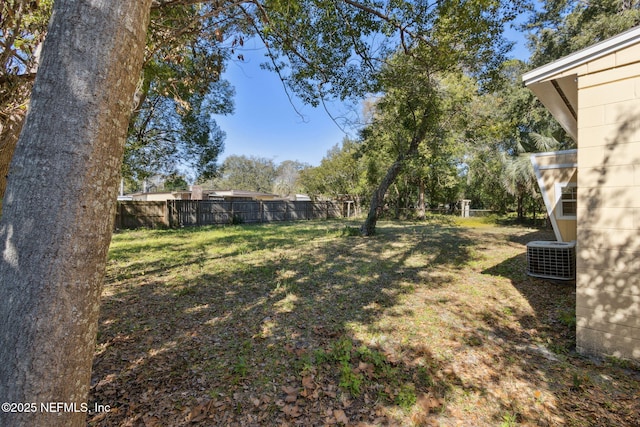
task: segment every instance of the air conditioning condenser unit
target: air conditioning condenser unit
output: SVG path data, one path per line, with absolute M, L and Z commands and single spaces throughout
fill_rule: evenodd
M 527 262 L 526 273 L 531 276 L 541 278 L 560 280 L 574 280 L 576 259 L 575 250 L 575 242 L 534 241 L 527 243 Z

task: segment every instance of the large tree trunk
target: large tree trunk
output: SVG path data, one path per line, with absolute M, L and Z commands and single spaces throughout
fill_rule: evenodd
M 425 188 L 424 179 L 420 177 L 419 182 L 419 187 L 418 210 L 418 219 L 423 220 L 424 220 L 426 215 L 425 202 Z
M 517 204 L 517 217 L 518 221 L 522 221 L 524 218 L 524 197 L 522 192 L 519 192 L 516 198 Z
M 394 162 L 387 172 L 377 188 L 373 192 L 368 215 L 360 230 L 363 236 L 371 236 L 375 234 L 377 221 L 382 210 L 385 194 L 400 172 L 404 164 L 404 156 L 402 156 Z
M 122 153 L 136 82 L 140 73 L 151 0 L 56 0 L 27 118 L 15 151 L 10 169 L 0 225 L 0 394 L 3 402 L 35 403 L 35 412 L 0 412 L 0 426 L 82 426 L 85 422 L 87 400 L 106 256 L 111 237 Z M 39 405 L 59 401 L 68 406 L 52 407 L 62 413 L 48 413 Z
M 396 196 L 396 200 L 394 212 L 394 219 L 400 219 L 402 203 L 402 198 L 399 190 L 397 184 L 394 183 L 393 185 L 395 192 Z
M 375 234 L 377 221 L 382 210 L 385 195 L 388 189 L 393 183 L 403 168 L 406 160 L 417 154 L 419 146 L 426 137 L 428 126 L 428 119 L 430 110 L 426 109 L 423 113 L 418 124 L 416 131 L 411 140 L 407 151 L 399 154 L 395 161 L 388 170 L 378 187 L 373 193 L 367 218 L 359 230 L 363 236 L 371 236 Z

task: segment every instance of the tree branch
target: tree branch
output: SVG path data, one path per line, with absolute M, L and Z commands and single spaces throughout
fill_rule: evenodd
M 26 82 L 30 82 L 35 81 L 36 73 L 26 73 L 22 74 L 6 74 L 0 75 L 0 85 L 5 85 L 3 84 L 9 83 L 15 80 Z

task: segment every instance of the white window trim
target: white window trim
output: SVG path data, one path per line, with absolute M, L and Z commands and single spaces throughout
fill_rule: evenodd
M 570 187 L 577 187 L 577 182 L 561 182 L 555 184 L 555 194 L 556 204 L 555 202 L 556 210 L 556 215 L 557 219 L 566 220 L 577 220 L 577 215 L 574 214 L 570 215 L 565 215 L 563 211 L 562 198 L 562 189 Z M 577 202 L 577 196 L 576 198 L 576 204 Z

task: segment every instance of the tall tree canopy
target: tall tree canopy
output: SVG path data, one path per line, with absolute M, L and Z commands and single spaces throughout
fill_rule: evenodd
M 542 66 L 547 63 L 620 33 L 628 29 L 640 24 L 640 0 L 544 0 L 525 28 L 529 31 L 529 43 L 532 54 L 530 63 L 534 67 Z
M 233 90 L 229 84 L 219 79 L 234 46 L 246 31 L 244 16 L 238 16 L 238 10 L 215 2 L 164 2 L 156 4 L 151 13 L 151 21 L 144 53 L 143 65 L 136 91 L 136 103 L 131 116 L 123 166 L 123 176 L 130 180 L 141 180 L 155 173 L 166 173 L 175 169 L 179 164 L 191 167 L 197 175 L 208 176 L 215 174 L 218 154 L 222 151 L 225 136 L 213 118 L 212 114 L 227 114 L 233 111 Z M 2 68 L 0 72 L 0 199 L 4 192 L 9 166 L 26 111 L 32 84 L 37 72 L 39 47 L 47 34 L 47 27 L 53 0 L 10 0 L 2 3 L 0 14 L 0 35 Z
M 246 37 L 260 37 L 268 50 L 267 67 L 277 72 L 289 88 L 307 102 L 316 105 L 327 98 L 357 98 L 382 89 L 377 76 L 390 54 L 398 49 L 409 52 L 420 44 L 429 45 L 433 60 L 461 62 L 478 72 L 491 71 L 491 63 L 500 61 L 499 52 L 507 45 L 499 36 L 502 21 L 513 17 L 523 0 L 512 2 L 468 0 L 375 1 L 365 0 L 284 2 L 275 0 L 230 2 L 156 0 L 154 4 L 144 61 L 144 73 L 138 86 L 138 102 L 131 120 L 125 159 L 124 176 L 132 179 L 143 178 L 153 172 L 163 172 L 174 169 L 176 162 L 187 162 L 205 177 L 215 173 L 215 159 L 222 148 L 224 135 L 211 118 L 211 113 L 229 113 L 232 109 L 230 86 L 218 80 L 225 63 L 232 57 L 243 59 L 236 51 Z M 23 62 L 36 64 L 34 54 L 39 43 L 46 34 L 46 24 L 52 1 L 9 0 L 4 7 L 4 16 L 16 16 L 22 10 L 29 19 L 18 20 L 22 39 L 5 38 L 6 52 L 20 52 Z M 13 149 L 3 149 L 0 159 L 0 171 L 7 170 Z M 35 69 L 25 74 L 24 67 L 18 72 L 15 68 L 7 69 L 7 75 L 23 74 L 32 80 Z M 17 105 L 25 105 L 30 86 L 25 85 Z M 1 131 L 15 130 L 20 127 L 5 125 Z M 0 195 L 4 190 L 4 182 L 0 181 Z M 8 89 L 14 96 L 19 91 Z
M 273 192 L 281 196 L 286 197 L 295 196 L 295 194 L 303 191 L 303 188 L 300 182 L 300 176 L 301 172 L 309 167 L 309 165 L 298 161 L 285 160 L 276 167 L 276 175 L 274 179 Z
M 276 175 L 276 166 L 273 160 L 254 156 L 234 155 L 226 158 L 221 167 L 221 175 L 219 179 L 214 180 L 214 185 L 218 188 L 222 189 L 252 191 L 269 193 L 273 191 Z
M 143 71 L 137 93 L 137 104 L 133 112 L 129 127 L 123 172 L 125 178 L 140 181 L 153 174 L 171 171 L 181 164 L 194 170 L 195 174 L 206 178 L 215 175 L 218 155 L 222 151 L 225 135 L 213 118 L 213 114 L 230 114 L 233 110 L 233 90 L 227 81 L 220 80 L 225 64 L 229 60 L 230 48 L 221 33 L 230 32 L 241 38 L 242 31 L 236 20 L 231 19 L 213 4 L 179 4 L 174 6 L 168 5 L 152 10 L 151 20 Z
M 264 3 L 255 15 L 260 21 L 251 21 L 269 48 L 272 69 L 280 73 L 291 88 L 313 105 L 328 97 L 344 99 L 376 92 L 382 89 L 379 73 L 387 64 L 387 59 L 394 53 L 400 51 L 409 54 L 421 46 L 423 59 L 430 65 L 457 64 L 485 76 L 491 75 L 493 66 L 501 62 L 510 44 L 501 36 L 504 23 L 514 18 L 525 2 L 520 0 L 511 2 L 478 0 L 358 1 L 351 0 L 328 2 L 310 0 L 293 3 L 272 0 Z
M 422 29 L 420 37 L 410 38 L 411 44 L 402 43 L 403 51 L 393 56 L 376 75 L 377 89 L 384 94 L 378 105 L 378 117 L 384 119 L 370 129 L 391 139 L 396 154 L 393 162 L 372 196 L 367 218 L 361 229 L 364 235 L 373 234 L 387 190 L 405 166 L 406 162 L 417 155 L 421 146 L 428 139 L 439 139 L 442 97 L 439 91 L 439 81 L 445 74 L 460 72 L 473 76 L 488 87 L 511 46 L 502 36 L 504 25 L 514 17 L 514 13 L 522 6 L 522 2 L 489 2 L 481 1 L 451 2 L 444 1 L 429 5 L 433 9 L 427 9 L 418 21 Z
M 365 172 L 363 166 L 363 159 L 359 149 L 361 145 L 356 141 L 345 138 L 340 145 L 336 145 L 329 150 L 318 167 L 308 168 L 302 171 L 300 180 L 306 192 L 314 197 L 323 196 L 331 198 L 338 198 L 346 196 L 352 197 L 358 201 L 371 190 L 364 185 Z

